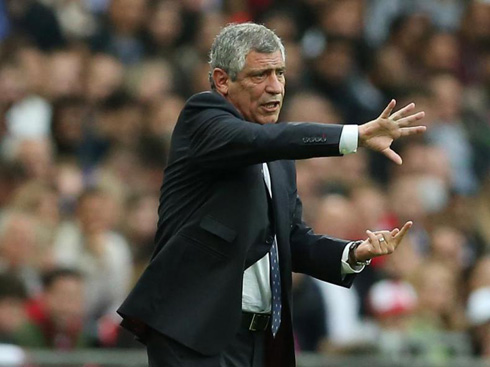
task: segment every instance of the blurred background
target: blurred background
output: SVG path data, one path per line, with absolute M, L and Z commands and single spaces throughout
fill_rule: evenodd
M 294 321 L 301 366 L 392 366 L 413 365 L 415 359 L 423 366 L 476 366 L 490 361 L 490 0 L 18 0 L 0 0 L 0 364 L 38 366 L 145 366 L 143 347 L 118 327 L 119 319 L 114 312 L 147 263 L 153 247 L 159 192 L 173 127 L 187 97 L 208 88 L 208 52 L 214 37 L 226 23 L 254 20 L 276 30 L 287 49 L 287 94 L 280 121 L 313 121 L 325 123 L 360 124 L 377 117 L 391 98 L 396 98 L 400 107 L 413 101 L 426 115 L 427 134 L 395 144 L 405 163 L 396 167 L 383 156 L 362 150 L 344 158 L 314 159 L 297 162 L 299 196 L 303 199 L 305 220 L 318 232 L 349 239 L 366 238 L 365 230 L 388 229 L 413 219 L 414 228 L 392 256 L 375 259 L 349 291 L 296 274 L 294 278 Z

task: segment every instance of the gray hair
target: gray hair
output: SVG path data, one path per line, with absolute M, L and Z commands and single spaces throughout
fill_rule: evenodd
M 285 62 L 285 49 L 279 37 L 273 31 L 262 25 L 251 23 L 244 23 L 240 24 L 230 24 L 223 28 L 214 40 L 211 48 L 209 61 L 210 67 L 209 79 L 212 89 L 216 89 L 212 77 L 212 69 L 219 68 L 227 72 L 232 81 L 236 80 L 237 74 L 245 67 L 245 60 L 250 51 L 255 51 L 261 53 L 273 53 L 279 50 Z

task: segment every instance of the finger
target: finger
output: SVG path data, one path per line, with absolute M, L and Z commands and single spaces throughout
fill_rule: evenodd
M 397 234 L 398 234 L 400 230 L 397 228 L 395 228 L 390 232 L 391 236 L 395 237 L 396 235 Z
M 399 119 L 399 120 L 396 121 L 399 127 L 404 127 L 411 125 L 414 122 L 420 120 L 425 117 L 425 112 L 423 111 L 416 113 Z
M 384 241 L 381 242 L 381 250 L 386 254 L 390 254 L 395 250 L 396 246 L 395 242 L 393 237 L 392 237 L 390 232 L 386 232 L 388 233 L 382 233 L 382 238 L 383 236 Z
M 407 221 L 401 229 L 399 233 L 394 236 L 396 242 L 397 247 L 398 245 L 402 240 L 406 234 L 408 230 L 412 227 L 413 223 L 412 221 Z
M 373 248 L 374 249 L 373 254 L 380 254 L 381 251 L 379 242 L 378 237 L 374 233 L 369 230 L 366 230 L 368 237 Z
M 390 148 L 388 148 L 384 150 L 383 149 L 382 153 L 396 164 L 401 165 L 402 163 L 402 159 L 400 155 L 399 155 L 394 151 Z
M 390 253 L 394 251 L 393 239 L 390 235 L 390 231 L 377 231 L 376 234 L 377 235 L 380 249 L 379 255 L 385 255 Z
M 416 126 L 414 127 L 407 127 L 400 129 L 400 136 L 402 137 L 419 134 L 424 133 L 426 130 L 426 126 Z
M 406 106 L 392 114 L 389 118 L 395 121 L 396 121 L 401 118 L 407 113 L 415 107 L 415 103 L 411 103 Z
M 380 116 L 382 118 L 388 119 L 392 111 L 396 104 L 396 101 L 393 99 L 392 99 L 387 106 Z

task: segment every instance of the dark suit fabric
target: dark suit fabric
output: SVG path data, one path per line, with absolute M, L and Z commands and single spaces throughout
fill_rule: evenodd
M 310 123 L 282 123 L 262 125 L 245 121 L 236 109 L 224 98 L 216 92 L 203 92 L 195 95 L 188 100 L 180 115 L 173 133 L 168 165 L 161 191 L 158 226 L 155 239 L 155 249 L 150 263 L 118 312 L 124 318 L 123 325 L 131 330 L 144 341 L 144 328 L 148 326 L 198 352 L 207 355 L 215 355 L 224 349 L 238 331 L 241 317 L 242 283 L 244 270 L 269 252 L 275 232 L 278 242 L 282 287 L 283 313 L 280 331 L 271 349 L 283 344 L 288 362 L 280 367 L 294 365 L 294 352 L 291 325 L 291 272 L 301 272 L 338 285 L 350 286 L 354 276 L 341 277 L 341 254 L 347 242 L 314 233 L 302 220 L 302 206 L 296 189 L 294 160 L 323 156 L 338 156 L 342 126 Z M 272 219 L 269 213 L 269 204 L 261 170 L 263 162 L 268 162 L 272 185 Z
M 242 327 L 235 336 L 220 354 L 209 356 L 203 355 L 159 333 L 155 332 L 150 333 L 146 342 L 147 346 L 149 367 L 258 367 L 265 367 L 265 357 L 266 335 L 271 331 L 250 331 Z

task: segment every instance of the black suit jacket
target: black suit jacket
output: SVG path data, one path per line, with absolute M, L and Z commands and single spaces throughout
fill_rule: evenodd
M 229 102 L 216 92 L 205 92 L 190 97 L 181 113 L 173 133 L 169 159 L 161 192 L 155 250 L 150 263 L 118 312 L 125 319 L 122 324 L 144 339 L 143 329 L 137 325 L 146 325 L 201 353 L 210 355 L 219 353 L 233 337 L 239 327 L 241 317 L 242 283 L 244 270 L 267 253 L 272 243 L 273 233 L 277 234 L 282 282 L 283 316 L 281 331 L 291 355 L 294 349 L 291 328 L 291 272 L 301 272 L 338 285 L 350 286 L 354 276 L 341 277 L 341 256 L 347 241 L 314 234 L 302 221 L 302 205 L 297 195 L 294 160 L 314 157 L 339 155 L 339 142 L 342 126 L 310 123 L 283 123 L 263 125 L 247 122 Z M 263 162 L 268 162 L 272 185 L 272 204 L 273 220 L 269 215 L 269 204 L 261 170 Z

